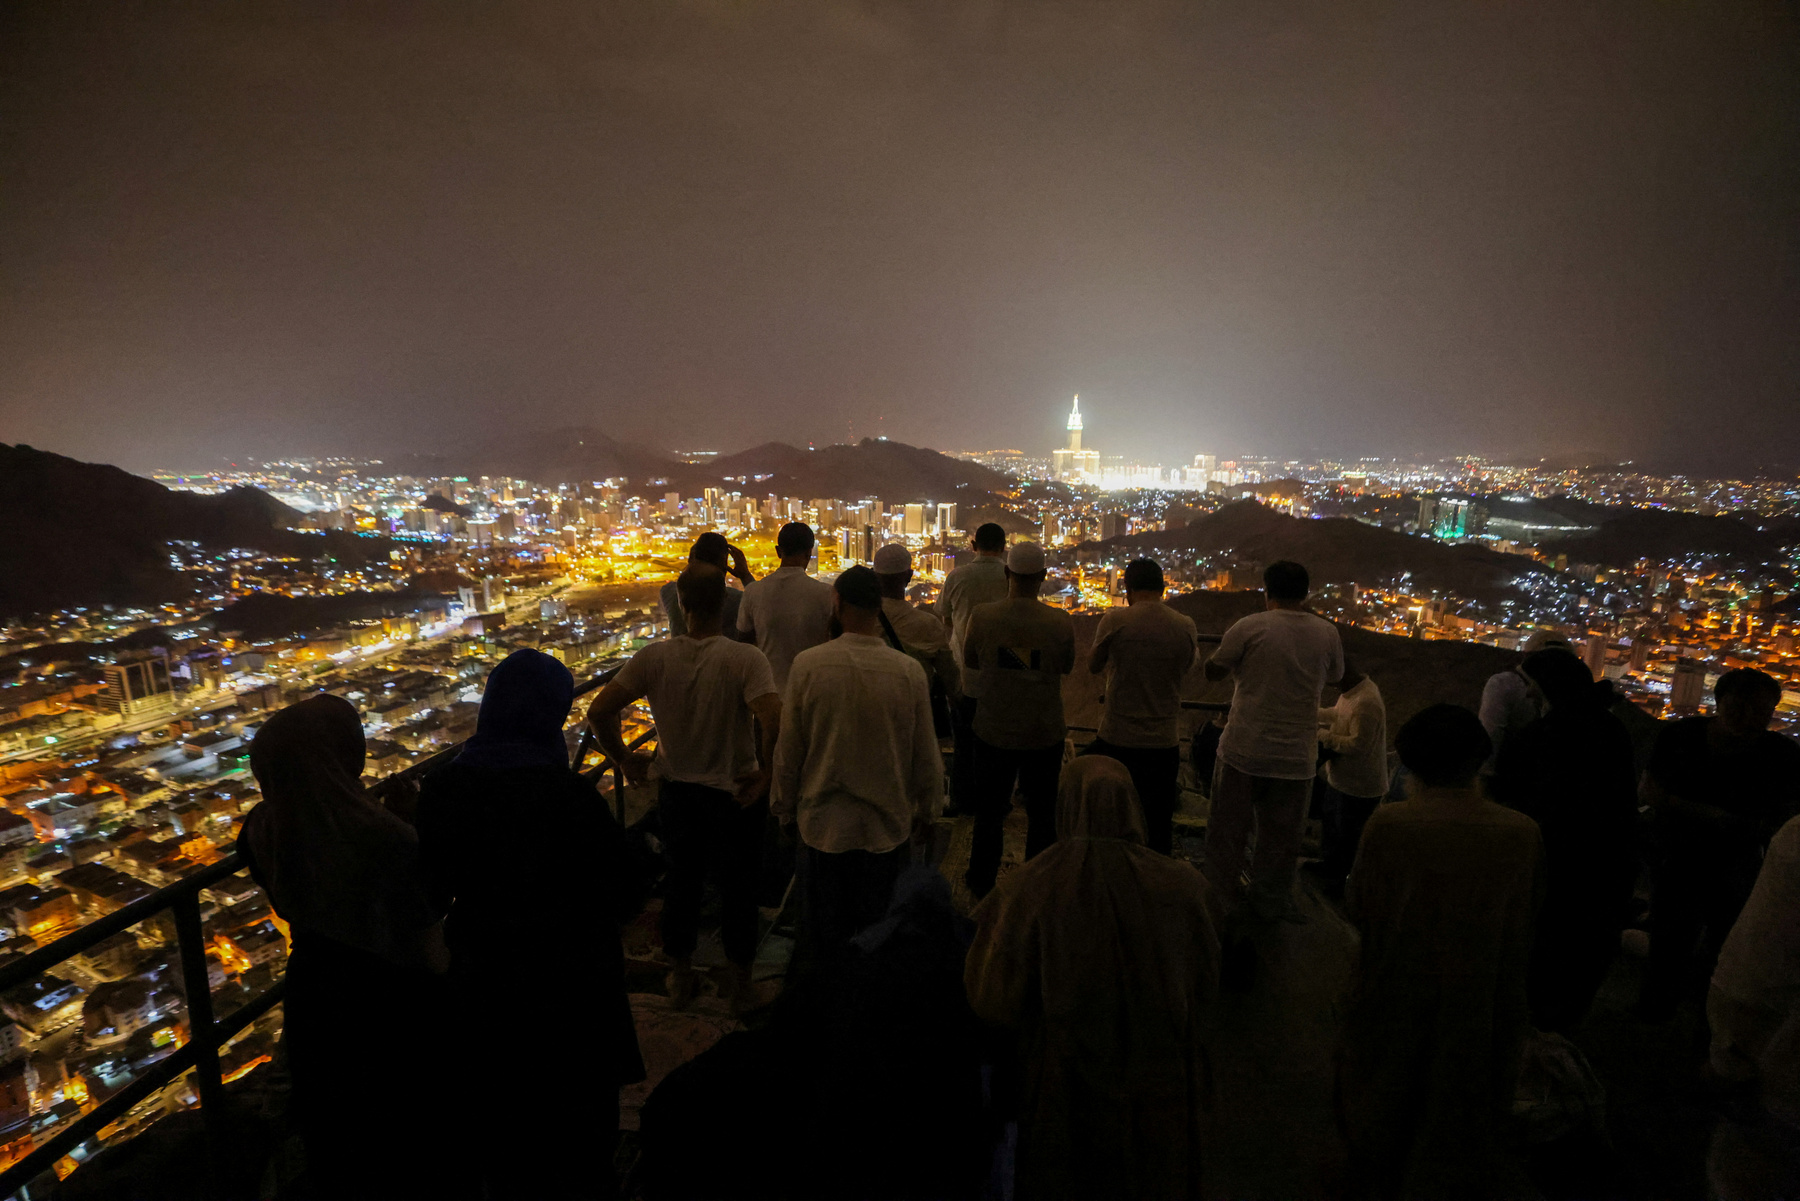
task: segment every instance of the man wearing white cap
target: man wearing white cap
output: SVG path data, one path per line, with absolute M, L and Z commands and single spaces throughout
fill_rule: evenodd
M 977 816 L 966 884 L 978 898 L 994 887 L 1002 849 L 1002 827 L 1010 810 L 1015 782 L 1024 796 L 1029 822 L 1026 849 L 1028 859 L 1055 841 L 1055 801 L 1066 736 L 1061 679 L 1072 670 L 1075 658 L 1074 627 L 1069 614 L 1037 600 L 1048 569 L 1041 545 L 1023 541 L 1010 548 L 1006 562 L 1009 598 L 977 607 L 970 620 L 962 661 L 966 690 L 977 697 L 974 730 L 978 743 Z
M 950 647 L 949 633 L 939 619 L 909 604 L 906 599 L 906 590 L 913 577 L 913 563 L 909 550 L 898 542 L 879 547 L 874 557 L 873 567 L 882 590 L 882 613 L 885 634 L 896 648 L 918 660 L 932 683 L 935 713 L 939 696 L 951 702 L 960 694 L 960 674 Z

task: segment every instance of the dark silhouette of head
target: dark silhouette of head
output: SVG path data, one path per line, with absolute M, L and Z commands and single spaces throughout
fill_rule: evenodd
M 1006 536 L 1002 527 L 996 523 L 988 522 L 978 527 L 973 536 L 973 545 L 978 552 L 991 553 L 998 553 L 1004 550 Z
M 700 534 L 690 549 L 688 559 L 689 565 L 700 564 L 716 567 L 722 572 L 727 568 L 729 561 L 729 544 L 722 534 L 712 531 Z
M 1714 691 L 1717 716 L 1730 733 L 1741 735 L 1758 734 L 1768 729 L 1781 698 L 1781 686 L 1773 677 L 1757 669 L 1743 668 L 1729 671 L 1720 676 Z
M 1293 561 L 1282 560 L 1270 564 L 1263 573 L 1265 592 L 1268 599 L 1280 603 L 1295 604 L 1305 601 L 1310 591 L 1310 579 L 1305 567 Z
M 1396 738 L 1396 747 L 1404 767 L 1423 783 L 1431 787 L 1459 788 L 1469 786 L 1492 751 L 1491 740 L 1475 714 L 1463 707 L 1447 704 L 1437 704 L 1420 711 L 1403 725 Z
M 1533 682 L 1554 710 L 1568 710 L 1601 705 L 1602 698 L 1585 663 L 1571 651 L 1560 649 L 1545 649 L 1527 656 L 1520 668 Z
M 1165 591 L 1166 585 L 1163 572 L 1160 566 L 1154 559 L 1142 558 L 1132 561 L 1126 566 L 1124 574 L 1124 586 L 1127 592 L 1151 592 L 1160 594 Z
M 720 617 L 723 611 L 726 589 L 724 573 L 719 568 L 706 564 L 695 564 L 682 573 L 676 581 L 680 607 L 688 616 L 691 623 L 705 624 Z
M 784 560 L 806 556 L 810 557 L 816 542 L 814 531 L 809 525 L 799 522 L 789 522 L 782 527 L 777 536 L 776 545 L 778 556 Z
M 882 590 L 879 576 L 869 566 L 857 565 L 844 570 L 837 578 L 833 587 L 843 605 L 871 613 L 879 612 L 882 606 Z

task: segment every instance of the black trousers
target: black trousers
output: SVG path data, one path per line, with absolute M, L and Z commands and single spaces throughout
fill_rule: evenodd
M 1364 826 L 1380 802 L 1382 797 L 1354 797 L 1327 785 L 1323 789 L 1323 868 L 1328 878 L 1341 883 L 1346 880 L 1353 865 Z
M 886 915 L 896 881 L 910 861 L 910 845 L 904 842 L 885 853 L 860 850 L 825 852 L 802 843 L 797 866 L 798 883 L 801 891 L 801 926 L 798 951 L 804 974 L 831 971 L 842 957 L 843 948 L 854 936 Z
M 978 811 L 979 778 L 978 773 L 978 740 L 973 727 L 977 702 L 975 697 L 958 698 L 953 709 L 953 751 L 950 802 L 952 810 L 967 816 Z
M 1179 746 L 1148 748 L 1121 747 L 1096 737 L 1083 751 L 1083 755 L 1101 755 L 1115 759 L 1125 766 L 1131 776 L 1146 822 L 1147 846 L 1162 854 L 1172 854 L 1173 815 L 1179 803 L 1179 773 L 1181 752 Z
M 1666 851 L 1652 866 L 1652 894 L 1649 926 L 1650 948 L 1642 999 L 1651 1008 L 1671 1008 L 1682 1000 L 1703 998 L 1723 942 L 1748 899 L 1755 882 L 1754 860 L 1747 856 L 1734 857 Z
M 659 787 L 660 828 L 670 861 L 661 916 L 661 934 L 665 951 L 671 958 L 686 959 L 697 946 L 699 916 L 705 883 L 709 875 L 717 881 L 721 896 L 721 938 L 727 958 L 734 964 L 749 965 L 755 954 L 758 930 L 757 885 L 768 808 L 765 800 L 743 808 L 729 792 L 687 782 L 664 780 Z
M 1055 842 L 1055 803 L 1064 747 L 1061 742 L 1042 748 L 1021 749 L 1001 748 L 978 739 L 979 781 L 977 793 L 979 799 L 966 882 L 972 894 L 982 898 L 994 887 L 1003 847 L 1003 825 L 1011 809 L 1015 782 L 1023 797 L 1028 817 L 1026 856 L 1027 860 Z

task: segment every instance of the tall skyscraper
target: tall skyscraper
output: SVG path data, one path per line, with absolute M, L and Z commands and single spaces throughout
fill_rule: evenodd
M 1068 443 L 1067 447 L 1052 451 L 1052 477 L 1058 480 L 1078 482 L 1090 476 L 1097 476 L 1099 472 L 1098 455 L 1096 451 L 1083 449 L 1082 442 L 1083 419 L 1079 409 L 1079 396 L 1075 395 L 1071 415 L 1067 419 Z

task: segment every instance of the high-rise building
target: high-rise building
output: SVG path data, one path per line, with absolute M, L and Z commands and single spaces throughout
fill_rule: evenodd
M 1071 413 L 1067 421 L 1068 443 L 1067 447 L 1052 451 L 1052 478 L 1065 481 L 1081 481 L 1100 472 L 1097 451 L 1083 449 L 1082 442 L 1083 419 L 1079 409 L 1079 396 L 1076 395 Z
M 104 685 L 99 696 L 100 711 L 128 718 L 173 712 L 175 701 L 167 659 L 161 655 L 147 655 L 106 665 L 103 670 Z
M 908 503 L 904 509 L 904 530 L 906 535 L 921 537 L 925 535 L 925 506 L 921 503 Z
M 934 533 L 940 537 L 946 537 L 953 531 L 959 528 L 957 524 L 957 505 L 953 503 L 941 503 L 936 506 L 936 526 Z
M 1672 677 L 1670 702 L 1673 712 L 1684 715 L 1692 715 L 1699 711 L 1704 699 L 1705 687 L 1705 670 L 1703 664 L 1690 658 L 1684 657 L 1678 660 Z
M 1198 482 L 1202 487 L 1213 478 L 1213 474 L 1217 469 L 1217 460 L 1215 456 L 1208 454 L 1198 454 L 1194 457 L 1193 469 L 1200 473 Z
M 864 524 L 859 527 L 847 524 L 839 530 L 839 550 L 841 565 L 846 566 L 860 563 L 866 565 L 872 562 L 877 545 L 876 531 L 872 525 Z

